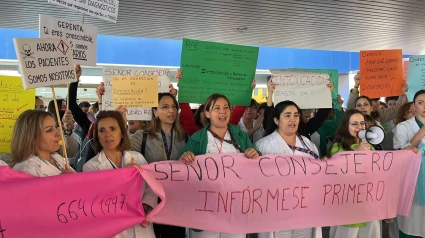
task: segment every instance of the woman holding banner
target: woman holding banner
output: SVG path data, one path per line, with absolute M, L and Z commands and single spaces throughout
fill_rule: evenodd
M 93 141 L 95 149 L 98 154 L 84 165 L 83 172 L 104 170 L 121 168 L 147 164 L 147 162 L 143 156 L 139 153 L 134 151 L 130 151 L 130 140 L 126 128 L 124 120 L 120 112 L 114 111 L 100 111 L 97 117 L 97 121 L 94 125 L 94 132 Z M 155 238 L 155 236 L 152 224 L 145 222 L 143 224 L 132 227 L 122 232 L 116 236 L 117 238 L 132 237 L 140 237 Z M 143 206 L 145 213 L 148 213 L 151 209 L 157 205 L 157 197 L 145 182 L 142 193 L 143 195 Z
M 56 153 L 61 147 L 61 142 L 60 133 L 56 126 L 57 124 L 52 114 L 48 112 L 35 110 L 28 110 L 21 114 L 18 118 L 16 122 L 12 136 L 12 146 L 11 151 L 14 165 L 13 169 L 20 171 L 24 171 L 34 176 L 43 177 L 75 172 L 65 163 L 65 158 Z
M 180 161 L 191 163 L 195 160 L 195 156 L 198 155 L 216 153 L 244 153 L 247 158 L 257 158 L 260 154 L 254 147 L 247 134 L 237 126 L 229 124 L 231 111 L 229 101 L 226 96 L 219 94 L 213 94 L 206 100 L 205 107 L 205 114 L 209 123 L 209 124 L 199 131 L 194 134 L 189 140 L 184 149 L 184 153 L 180 156 Z M 195 230 L 191 229 L 190 234 L 190 238 L 245 238 L 247 234 L 228 234 L 217 232 Z
M 148 163 L 170 160 L 176 160 L 185 146 L 188 137 L 180 124 L 178 110 L 179 110 L 179 106 L 175 96 L 177 92 L 170 83 L 170 93 L 158 93 L 158 107 L 152 107 L 152 117 L 146 129 L 147 130 L 139 130 L 130 136 L 131 150 L 139 152 L 145 157 Z M 159 224 L 155 224 L 153 225 L 156 237 L 168 237 L 185 238 L 186 236 L 185 228 Z M 102 84 L 97 88 L 96 93 L 100 100 L 105 91 L 104 85 Z M 122 106 L 118 106 L 116 110 L 120 112 L 125 121 L 127 121 L 126 117 L 127 109 Z
M 347 109 L 356 109 L 365 115 L 371 115 L 373 110 L 372 106 L 372 102 L 370 98 L 366 96 L 359 96 L 360 76 L 358 72 L 354 79 L 355 80 L 355 84 L 354 88 L 350 90 L 349 97 L 347 104 Z M 396 105 L 394 107 L 381 109 L 377 108 L 376 112 L 376 116 L 373 118 L 381 124 L 386 123 L 394 119 L 400 106 L 407 102 L 407 96 L 403 95 L 398 98 Z M 407 83 L 402 88 L 404 94 L 407 90 Z
M 274 123 L 273 125 L 275 129 L 273 133 L 256 142 L 256 146 L 262 154 L 284 154 L 310 156 L 319 159 L 317 147 L 307 138 L 298 133 L 298 126 L 300 122 L 301 110 L 293 101 L 284 101 L 277 104 L 274 108 Z M 259 234 L 259 238 L 321 238 L 322 236 L 321 227 L 316 228 L 300 229 L 295 230 L 277 231 L 261 233 Z M 268 84 L 269 92 L 268 100 L 272 101 L 273 87 L 271 79 Z
M 413 104 L 416 112 L 416 116 L 398 124 L 394 131 L 394 136 L 393 141 L 395 149 L 411 149 L 416 150 L 417 147 L 424 156 L 425 142 L 425 90 L 420 90 L 414 95 Z M 399 216 L 396 218 L 399 226 L 399 238 L 416 237 L 425 237 L 425 167 L 423 161 L 422 163 L 416 189 L 409 217 Z
M 175 88 L 170 87 L 170 93 L 158 93 L 158 107 L 152 107 L 152 118 L 147 127 L 146 130 L 139 130 L 133 135 L 131 135 L 131 150 L 139 152 L 145 156 L 146 160 L 150 163 L 177 159 L 184 147 L 188 138 L 181 125 L 180 125 L 178 112 L 179 106 L 175 97 L 171 93 L 175 94 L 176 92 Z M 185 229 L 186 228 L 160 224 L 154 224 L 154 228 L 156 237 L 170 237 L 183 238 L 187 235 Z
M 368 143 L 367 141 L 361 142 L 357 135 L 358 132 L 366 129 L 366 125 L 364 117 L 362 113 L 355 109 L 353 109 L 346 111 L 337 130 L 334 141 L 329 152 L 329 157 L 339 152 L 348 151 L 367 151 L 374 150 L 373 146 Z M 336 238 L 342 237 L 349 238 L 381 238 L 381 233 L 380 222 L 379 220 L 373 221 L 347 225 L 333 226 L 330 230 L 330 238 Z

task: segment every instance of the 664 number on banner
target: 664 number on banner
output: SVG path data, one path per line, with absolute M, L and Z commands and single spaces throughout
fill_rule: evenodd
M 57 217 L 59 222 L 64 223 L 68 223 L 71 219 L 76 220 L 82 217 L 92 216 L 93 218 L 97 218 L 101 216 L 106 216 L 112 214 L 117 214 L 117 211 L 121 211 L 125 209 L 126 199 L 126 195 L 122 193 L 113 197 L 101 198 L 97 196 L 91 201 L 87 201 L 82 199 L 78 199 L 68 202 L 64 202 L 60 204 L 57 208 Z

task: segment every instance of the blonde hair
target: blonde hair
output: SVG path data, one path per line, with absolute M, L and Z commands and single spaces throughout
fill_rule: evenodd
M 44 119 L 48 117 L 55 119 L 51 113 L 43 111 L 35 110 L 28 110 L 21 114 L 18 118 L 15 124 L 12 136 L 11 151 L 13 161 L 13 165 L 24 161 L 28 159 L 31 155 L 38 155 L 37 150 L 37 143 L 40 139 L 42 132 L 42 124 Z

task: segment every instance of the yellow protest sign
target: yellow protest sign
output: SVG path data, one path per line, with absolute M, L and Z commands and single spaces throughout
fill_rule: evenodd
M 20 114 L 27 110 L 34 109 L 35 103 L 35 89 L 24 90 L 23 87 L 21 77 L 7 76 L 0 76 L 0 152 L 4 152 L 11 153 L 11 142 L 12 134 L 14 127 L 16 121 Z
M 158 107 L 158 76 L 149 76 L 112 76 L 112 100 L 115 107 L 120 105 L 124 106 L 128 108 L 149 107 Z

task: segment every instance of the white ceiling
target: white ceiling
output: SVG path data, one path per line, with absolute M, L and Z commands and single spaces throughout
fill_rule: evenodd
M 117 24 L 107 22 L 90 16 L 85 16 L 85 23 L 92 24 L 98 27 L 99 34 L 133 36 L 152 38 L 180 39 L 187 38 L 250 45 L 349 51 L 358 51 L 364 49 L 387 49 L 402 48 L 404 54 L 425 54 L 425 3 L 421 0 L 392 1 L 386 0 L 357 1 L 353 0 L 284 0 L 280 1 L 250 0 L 158 0 L 152 1 L 144 0 L 121 0 L 119 4 L 119 12 Z M 58 6 L 49 4 L 46 0 L 0 0 L 0 27 L 9 28 L 38 29 L 38 14 L 44 14 L 76 21 L 81 21 L 81 14 Z M 249 27 L 247 32 L 237 32 L 236 28 Z

